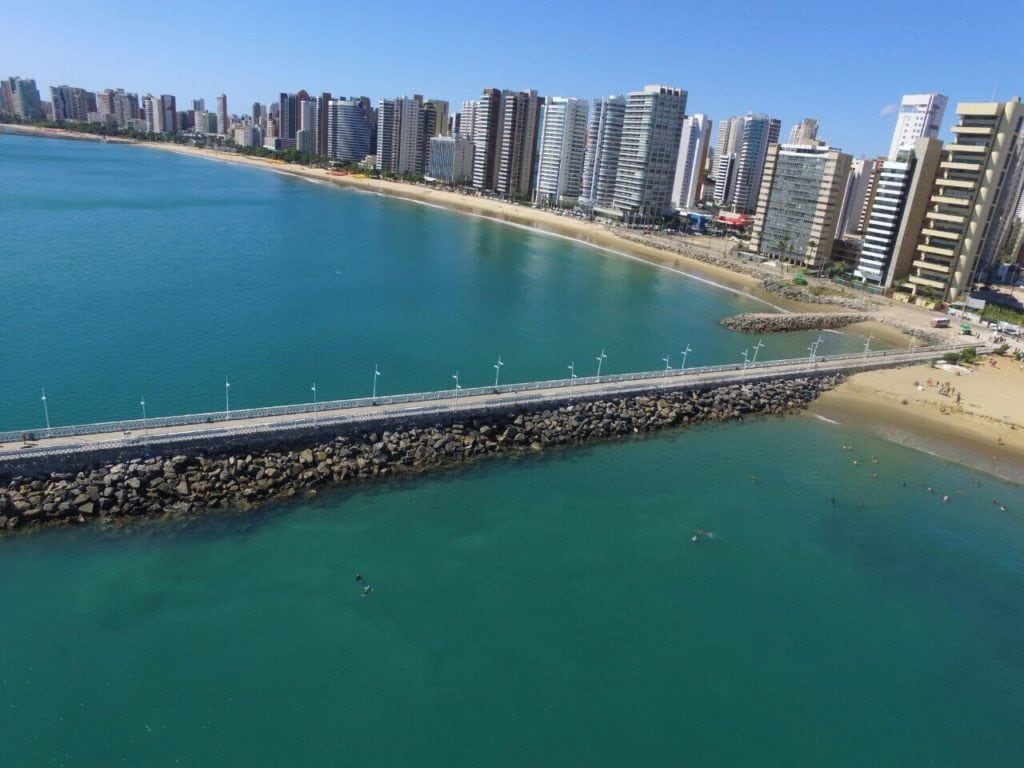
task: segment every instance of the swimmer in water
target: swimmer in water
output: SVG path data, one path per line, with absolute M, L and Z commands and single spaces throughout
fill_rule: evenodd
M 363 576 L 362 578 L 361 574 L 357 573 L 354 580 L 357 582 L 359 582 L 363 581 Z
M 368 584 L 366 584 L 363 589 L 362 597 L 366 597 L 373 592 L 373 588 Z

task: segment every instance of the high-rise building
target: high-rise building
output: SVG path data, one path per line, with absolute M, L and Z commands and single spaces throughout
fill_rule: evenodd
M 502 91 L 500 142 L 497 155 L 497 176 L 494 190 L 501 195 L 511 197 L 531 195 L 536 148 L 536 139 L 539 117 L 540 98 L 532 91 Z
M 163 117 L 162 106 L 158 97 L 155 97 L 151 94 L 146 94 L 143 98 L 143 107 L 147 133 L 159 133 L 163 132 Z
M 159 99 L 160 107 L 162 115 L 162 132 L 174 135 L 179 131 L 178 115 L 175 96 L 164 94 Z
M 280 140 L 278 133 L 278 119 L 272 115 L 268 115 L 266 121 L 266 129 L 263 138 L 263 147 L 270 150 L 276 149 Z
M 463 133 L 471 136 L 475 148 L 474 153 L 473 186 L 479 189 L 495 189 L 497 182 L 497 159 L 500 142 L 500 132 L 503 100 L 501 90 L 493 88 L 485 88 L 479 100 L 463 104 Z
M 281 92 L 279 98 L 279 138 L 284 139 L 294 139 L 298 129 L 298 120 L 297 109 L 298 99 L 297 94 Z
M 749 113 L 745 116 L 732 118 L 720 124 L 719 139 L 716 149 L 715 190 L 715 200 L 721 207 L 742 213 L 753 213 L 757 207 L 762 174 L 768 146 L 778 142 L 781 125 L 779 120 L 760 113 Z
M 14 116 L 13 97 L 13 93 L 10 81 L 9 79 L 4 79 L 0 81 L 0 115 L 7 116 Z
M 378 107 L 377 142 L 377 167 L 381 172 L 400 174 L 424 175 L 424 99 L 419 94 L 411 97 L 400 97 L 392 100 L 382 99 Z
M 573 203 L 580 197 L 587 132 L 587 102 L 575 98 L 549 97 L 541 105 L 537 140 L 536 163 L 535 202 L 545 201 L 552 204 Z
M 116 124 L 122 128 L 131 128 L 134 122 L 139 120 L 140 114 L 140 102 L 137 93 L 127 93 L 122 89 L 118 88 L 113 93 L 113 98 L 114 116 Z
M 927 137 L 934 138 L 938 137 L 948 100 L 946 96 L 936 93 L 904 95 L 901 101 L 897 123 L 890 146 L 888 157 L 894 160 L 901 146 L 912 145 L 918 138 Z
M 692 209 L 699 200 L 706 167 L 712 122 L 703 114 L 697 114 L 684 120 L 672 189 L 671 201 L 674 208 L 683 210 Z
M 116 125 L 115 92 L 109 88 L 95 93 L 97 106 L 96 110 L 99 122 Z
M 425 140 L 429 145 L 429 139 L 434 136 L 438 136 L 447 135 L 448 131 L 450 106 L 448 100 L 430 99 L 424 102 L 424 111 L 432 114 L 432 121 L 430 130 L 425 136 Z
M 222 135 L 227 135 L 230 123 L 227 107 L 227 100 L 225 94 L 220 94 L 217 98 L 216 112 L 217 126 L 217 134 Z
M 580 200 L 592 208 L 596 207 L 607 209 L 613 201 L 626 104 L 626 97 L 614 95 L 604 98 L 595 98 L 592 103 L 593 108 L 589 124 Z
M 316 150 L 315 154 L 325 157 L 329 156 L 329 117 L 330 103 L 332 100 L 332 96 L 330 92 L 322 92 L 317 101 L 317 121 L 315 142 L 316 146 Z
M 738 164 L 738 158 L 743 138 L 744 118 L 740 116 L 731 118 L 720 122 L 717 140 L 715 148 L 713 176 L 715 180 L 714 191 L 714 202 L 721 207 L 726 208 L 731 207 L 735 190 L 735 177 Z
M 863 231 L 860 226 L 870 186 L 875 173 L 876 159 L 856 159 L 851 164 L 851 168 L 842 205 L 837 233 L 839 237 L 848 234 L 859 234 Z
M 303 100 L 298 103 L 298 110 L 299 128 L 296 134 L 296 149 L 304 154 L 314 154 L 316 150 L 316 133 L 317 117 L 316 112 L 317 102 L 313 100 Z
M 805 118 L 795 125 L 791 130 L 788 143 L 793 144 L 806 143 L 816 141 L 819 127 L 818 120 L 811 118 Z
M 687 99 L 687 91 L 662 85 L 648 85 L 643 90 L 629 93 L 625 110 L 613 204 L 623 217 L 633 220 L 662 216 L 671 211 L 671 193 Z
M 367 99 L 333 99 L 328 102 L 327 155 L 333 159 L 343 163 L 361 162 L 370 153 L 373 127 L 369 114 L 371 110 Z
M 43 110 L 39 92 L 33 79 L 25 79 L 18 77 L 11 77 L 4 81 L 5 101 L 9 101 L 8 113 L 27 121 L 37 121 L 43 119 Z
M 958 299 L 970 291 L 975 281 L 986 278 L 995 267 L 1000 250 L 1010 230 L 1010 222 L 1022 174 L 1024 105 L 1019 98 L 1008 102 L 962 103 L 957 106 L 958 123 L 952 130 L 956 140 L 945 147 L 947 155 L 940 163 L 907 285 L 913 294 L 946 301 Z
M 909 271 L 942 154 L 942 143 L 936 138 L 920 138 L 911 147 L 903 146 L 895 158 L 882 161 L 877 188 L 868 218 L 860 253 L 854 274 L 868 282 L 889 287 L 906 277 Z
M 829 261 L 833 250 L 842 199 L 852 157 L 819 142 L 799 144 L 770 144 L 767 152 L 751 243 L 754 252 L 762 257 L 800 264 L 815 270 Z
M 50 88 L 53 117 L 55 121 L 69 121 L 86 122 L 90 113 L 99 111 L 95 94 L 84 89 L 63 85 Z
M 430 151 L 429 164 L 426 176 L 432 179 L 452 184 L 466 184 L 472 180 L 473 159 L 474 149 L 472 141 L 467 137 L 459 135 L 454 136 L 432 137 L 430 141 Z
M 758 205 L 759 195 L 768 147 L 778 143 L 781 126 L 780 120 L 761 114 L 757 114 L 744 117 L 744 131 L 735 180 L 735 192 L 733 200 L 733 207 L 737 212 L 753 213 Z

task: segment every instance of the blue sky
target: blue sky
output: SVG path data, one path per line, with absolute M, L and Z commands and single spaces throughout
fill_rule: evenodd
M 958 101 L 1004 100 L 1024 93 L 1023 8 L 1019 0 L 902 0 L 866 0 L 818 5 L 804 1 L 730 4 L 625 1 L 476 3 L 445 0 L 346 2 L 249 0 L 245 2 L 110 0 L 101 3 L 63 0 L 11 1 L 3 13 L 0 75 L 34 76 L 41 89 L 62 83 L 96 90 L 108 87 L 177 95 L 180 104 L 202 96 L 212 108 L 215 95 L 225 92 L 232 112 L 248 112 L 253 101 L 271 102 L 281 90 L 379 97 L 417 93 L 459 104 L 487 86 L 535 89 L 543 95 L 590 97 L 635 90 L 650 82 L 673 85 L 689 91 L 688 113 L 705 112 L 715 121 L 749 111 L 764 111 L 782 119 L 784 137 L 793 123 L 807 115 L 821 120 L 821 137 L 857 156 L 886 153 L 895 117 L 881 112 L 907 92 L 938 91 L 950 97 L 947 126 Z

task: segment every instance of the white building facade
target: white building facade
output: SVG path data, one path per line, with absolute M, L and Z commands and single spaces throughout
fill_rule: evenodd
M 536 153 L 537 157 L 535 203 L 545 202 L 552 204 L 573 203 L 580 197 L 586 146 L 588 109 L 585 101 L 574 98 L 550 97 L 541 107 Z
M 671 198 L 672 206 L 680 210 L 692 209 L 699 198 L 704 176 L 712 126 L 711 120 L 704 114 L 697 114 L 685 119 L 682 130 Z

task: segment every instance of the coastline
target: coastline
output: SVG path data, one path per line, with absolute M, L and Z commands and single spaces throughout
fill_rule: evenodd
M 992 356 L 983 359 L 966 374 L 925 365 L 855 374 L 834 389 L 825 393 L 809 407 L 809 413 L 857 429 L 862 429 L 899 444 L 1024 485 L 1024 399 L 1018 395 L 1024 390 L 1024 367 L 1011 359 Z M 939 383 L 950 384 L 962 398 L 958 405 L 955 394 L 940 394 Z
M 139 142 L 30 126 L 0 125 L 0 132 L 56 138 L 127 144 L 271 171 L 319 183 L 384 196 L 492 220 L 562 238 L 664 269 L 755 299 L 783 311 L 842 311 L 841 307 L 808 304 L 773 294 L 764 289 L 758 276 L 701 261 L 674 250 L 663 249 L 619 235 L 613 227 L 501 201 L 403 182 L 333 175 L 327 171 L 170 143 Z M 810 412 L 853 426 L 865 427 L 893 441 L 1024 483 L 1024 416 L 1011 418 L 1014 429 L 1000 419 L 989 396 L 984 404 L 954 413 L 941 413 L 938 404 L 908 397 L 907 371 L 924 382 L 930 369 L 917 367 L 856 375 L 815 403 Z M 874 300 L 876 319 L 852 325 L 842 331 L 896 346 L 905 346 L 909 337 L 898 326 L 927 329 L 931 313 L 919 308 Z M 724 256 L 730 242 L 720 238 L 682 236 L 672 239 L 678 245 Z M 1011 366 L 1012 360 L 1000 358 L 1000 365 Z M 997 437 L 1002 437 L 1004 445 L 995 444 Z

